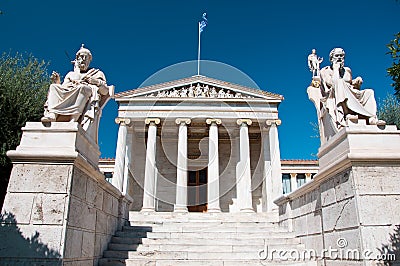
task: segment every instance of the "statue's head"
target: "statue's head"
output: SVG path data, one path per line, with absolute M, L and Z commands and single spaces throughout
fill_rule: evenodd
M 344 65 L 345 55 L 345 51 L 341 48 L 335 48 L 330 52 L 329 56 L 331 64 L 339 63 L 343 68 Z
M 81 71 L 86 71 L 88 68 L 92 59 L 92 55 L 89 49 L 85 48 L 83 43 L 81 47 L 76 54 L 76 60 L 78 61 L 79 67 Z

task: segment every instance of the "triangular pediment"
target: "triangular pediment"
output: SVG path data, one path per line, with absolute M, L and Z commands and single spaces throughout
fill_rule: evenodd
M 172 81 L 134 89 L 116 94 L 115 97 L 118 101 L 129 100 L 133 98 L 145 98 L 149 97 L 160 98 L 168 98 L 172 99 L 177 98 L 187 98 L 210 99 L 253 99 L 276 100 L 280 101 L 284 98 L 280 95 L 236 84 L 223 81 L 216 79 L 203 76 L 195 76 L 187 78 Z

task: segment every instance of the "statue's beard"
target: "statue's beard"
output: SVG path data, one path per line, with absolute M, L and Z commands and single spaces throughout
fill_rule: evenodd
M 79 67 L 81 71 L 86 71 L 88 69 L 88 65 L 84 63 L 80 63 L 82 64 L 79 64 Z
M 344 66 L 344 61 L 337 60 L 332 63 L 337 64 L 339 64 L 340 68 L 343 68 Z

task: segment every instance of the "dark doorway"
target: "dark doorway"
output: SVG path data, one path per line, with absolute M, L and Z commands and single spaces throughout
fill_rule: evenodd
M 195 171 L 189 171 L 188 176 L 188 212 L 207 212 L 207 168 L 201 170 Z

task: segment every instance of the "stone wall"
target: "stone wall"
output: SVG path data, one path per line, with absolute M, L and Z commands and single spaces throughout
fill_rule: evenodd
M 322 170 L 315 176 L 314 180 L 304 185 L 290 194 L 281 197 L 275 201 L 279 207 L 280 223 L 288 227 L 304 244 L 306 249 L 311 251 L 327 265 L 377 265 L 383 265 L 384 259 L 392 262 L 395 258 L 392 254 L 397 255 L 396 261 L 400 260 L 398 235 L 400 226 L 400 214 L 398 206 L 400 199 L 400 162 L 398 152 L 394 153 L 388 149 L 382 150 L 380 146 L 373 147 L 379 138 L 384 143 L 388 133 L 393 150 L 400 148 L 399 133 L 390 134 L 386 131 L 372 130 L 366 133 L 373 140 L 368 142 L 370 146 L 370 151 L 365 153 L 354 153 L 364 142 L 360 142 L 355 134 L 364 134 L 360 128 L 356 128 L 358 133 L 350 128 L 337 136 L 320 149 L 320 160 Z
M 15 265 L 28 264 L 33 262 L 39 265 L 97 265 L 97 261 L 102 255 L 112 235 L 127 221 L 130 198 L 122 195 L 119 191 L 106 181 L 93 162 L 86 159 L 91 155 L 82 154 L 74 150 L 80 150 L 74 146 L 85 141 L 76 139 L 86 138 L 75 123 L 58 123 L 52 128 L 45 128 L 39 123 L 30 123 L 25 127 L 21 143 L 17 150 L 8 153 L 14 164 L 2 212 L 0 239 L 9 240 L 0 242 L 0 257 L 3 265 Z M 59 157 L 46 150 L 48 135 L 56 135 L 61 132 L 66 138 L 57 140 L 65 151 Z M 39 136 L 37 140 L 42 145 L 25 141 L 33 136 Z M 55 154 L 59 149 L 54 149 Z

